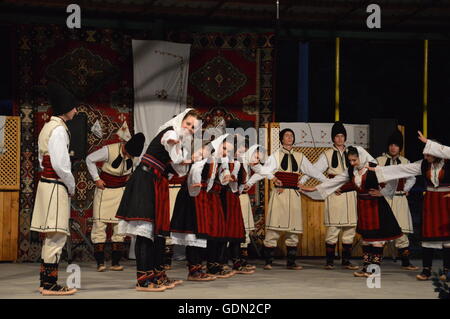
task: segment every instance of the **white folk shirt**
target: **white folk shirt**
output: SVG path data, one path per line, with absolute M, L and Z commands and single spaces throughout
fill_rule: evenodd
M 401 156 L 397 157 L 401 164 L 397 164 L 397 161 L 393 157 L 388 154 L 383 154 L 383 156 L 378 157 L 377 160 L 380 166 L 384 166 L 388 159 L 392 160 L 391 161 L 390 165 L 394 165 L 410 164 L 409 160 Z M 414 185 L 416 181 L 416 180 L 415 176 L 410 176 L 406 178 L 405 177 L 405 181 L 403 191 L 405 193 L 409 192 Z M 381 160 L 386 159 L 385 162 Z M 394 181 L 398 183 L 398 180 Z
M 327 179 L 320 171 L 315 168 L 307 158 L 307 157 L 302 154 L 302 160 L 300 164 L 299 171 L 308 176 L 316 179 L 322 182 L 326 181 Z M 279 163 L 276 159 L 275 154 L 271 154 L 268 159 L 264 166 L 264 170 L 267 170 L 267 174 L 266 174 L 269 179 L 272 179 L 276 176 L 274 175 L 279 169 L 282 158 L 280 157 Z M 294 151 L 292 148 L 291 151 L 283 150 L 286 152 L 293 153 Z M 283 157 L 285 153 L 279 155 Z
M 186 175 L 189 169 L 189 165 L 181 164 L 185 161 L 189 159 L 188 149 L 182 146 L 187 142 L 188 138 L 185 138 L 182 134 L 178 134 L 175 130 L 169 130 L 165 132 L 161 139 L 161 143 L 165 149 L 168 153 L 172 162 L 171 165 L 175 171 L 180 177 Z M 168 141 L 170 140 L 179 141 L 178 143 L 174 144 L 169 144 Z
M 429 140 L 427 140 L 427 142 L 423 151 L 423 154 L 429 154 L 436 157 L 443 159 L 450 159 L 450 147 L 442 145 L 436 142 Z
M 383 182 L 395 179 L 406 178 L 410 176 L 415 176 L 422 175 L 421 167 L 422 159 L 413 163 L 409 164 L 395 166 L 377 167 L 376 172 L 377 177 L 380 182 Z M 438 178 L 440 171 L 444 165 L 444 161 L 443 160 L 437 163 L 432 163 L 431 168 L 431 181 L 434 187 L 439 188 L 439 182 Z M 422 247 L 441 249 L 444 247 L 450 247 L 450 241 L 422 241 Z M 430 189 L 427 191 L 431 191 Z
M 422 175 L 421 167 L 422 159 L 413 163 L 401 165 L 380 167 L 379 165 L 375 170 L 377 177 L 380 183 L 393 180 L 415 176 Z M 432 163 L 431 168 L 431 181 L 434 187 L 439 187 L 439 181 L 438 177 L 440 171 L 444 165 L 444 161 L 441 161 L 437 163 Z
M 52 167 L 62 182 L 67 186 L 69 194 L 73 195 L 75 191 L 75 181 L 73 175 L 71 171 L 71 164 L 70 157 L 66 146 L 70 144 L 70 140 L 66 129 L 62 126 L 58 126 L 53 130 L 48 143 L 48 151 Z M 42 162 L 43 158 L 43 154 L 39 151 L 38 158 L 41 169 L 43 169 Z

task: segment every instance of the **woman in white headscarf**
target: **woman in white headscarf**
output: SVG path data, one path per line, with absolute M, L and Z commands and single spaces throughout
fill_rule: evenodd
M 216 263 L 218 254 L 216 242 L 223 238 L 224 217 L 219 194 L 222 185 L 216 182 L 219 174 L 223 176 L 219 179 L 224 181 L 224 175 L 221 171 L 219 159 L 224 157 L 224 140 L 229 134 L 224 134 L 210 143 L 203 142 L 200 148 L 194 151 L 192 158 L 194 162 L 190 170 L 187 180 L 182 186 L 177 196 L 171 223 L 171 236 L 173 244 L 185 245 L 188 264 L 188 281 L 213 281 L 216 277 L 223 278 L 227 277 L 219 270 L 213 276 L 209 276 L 202 270 L 202 250 L 208 249 L 208 262 Z
M 435 249 L 442 250 L 443 254 L 443 264 L 444 272 L 440 278 L 445 281 L 450 275 L 450 166 L 450 161 L 437 156 L 435 154 L 442 156 L 445 155 L 445 149 L 437 149 L 433 150 L 425 147 L 424 152 L 424 159 L 413 163 L 387 166 L 374 168 L 378 180 L 382 182 L 393 181 L 395 184 L 398 179 L 414 176 L 422 176 L 426 184 L 426 191 L 423 200 L 421 234 L 422 256 L 423 268 L 421 273 L 415 277 L 419 280 L 430 280 L 432 273 L 432 269 L 433 257 Z M 429 141 L 422 141 L 428 144 Z
M 246 243 L 246 224 L 244 220 L 243 211 L 241 205 L 240 195 L 248 179 L 249 161 L 244 159 L 246 150 L 245 139 L 241 139 L 241 135 L 234 135 L 234 150 L 236 151 L 231 152 L 231 146 L 229 153 L 230 157 L 228 166 L 232 179 L 226 186 L 222 187 L 221 197 L 225 218 L 225 235 L 226 242 L 223 243 L 222 250 L 222 262 L 226 265 L 228 262 L 228 257 L 232 260 L 233 266 L 233 271 L 238 274 L 250 274 L 254 273 L 254 269 L 247 267 L 246 260 L 241 258 L 240 250 L 241 244 Z M 227 242 L 228 246 L 229 256 L 227 255 Z M 250 205 L 249 201 L 244 204 Z M 253 221 L 251 226 L 255 227 Z M 248 206 L 244 207 L 248 210 Z
M 250 199 L 248 192 L 253 186 L 255 184 L 269 175 L 263 173 L 262 166 L 260 162 L 261 152 L 261 145 L 255 144 L 251 146 L 241 155 L 238 148 L 237 155 L 240 165 L 237 181 L 229 184 L 236 184 L 236 188 L 238 188 L 242 216 L 244 224 L 245 234 L 245 242 L 240 244 L 240 260 L 241 266 L 251 270 L 255 270 L 256 266 L 248 264 L 247 260 L 248 256 L 248 252 L 247 248 L 250 241 L 250 232 L 254 231 L 255 229 L 253 212 Z
M 135 253 L 136 251 L 137 281 L 136 289 L 140 291 L 162 291 L 168 288 L 172 288 L 179 282 L 168 279 L 163 269 L 165 237 L 170 233 L 170 218 L 169 197 L 168 174 L 176 171 L 180 176 L 187 173 L 182 164 L 187 161 L 188 152 L 184 149 L 185 139 L 189 139 L 198 125 L 198 113 L 194 110 L 188 109 L 163 125 L 150 143 L 138 166 L 127 183 L 119 208 L 115 217 L 119 219 L 119 234 L 136 236 Z
M 383 188 L 381 188 L 375 173 L 367 168 L 370 166 L 376 166 L 374 159 L 366 150 L 359 146 L 355 147 L 349 146 L 347 156 L 351 166 L 341 174 L 314 187 L 300 186 L 303 191 L 317 191 L 324 199 L 333 193 L 350 180 L 353 185 L 357 193 L 357 202 L 358 218 L 356 231 L 362 236 L 363 254 L 363 269 L 354 273 L 355 277 L 367 277 L 372 274 L 366 268 L 371 264 L 380 265 L 383 257 L 383 249 L 386 242 L 401 237 L 402 233 L 401 229 L 389 205 L 384 196 L 392 197 L 396 188 L 392 183 L 388 184 Z

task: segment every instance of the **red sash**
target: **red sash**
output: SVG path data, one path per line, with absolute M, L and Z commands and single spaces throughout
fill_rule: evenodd
M 102 171 L 100 174 L 100 178 L 105 182 L 107 188 L 116 188 L 123 187 L 125 186 L 128 179 L 129 175 L 119 176 L 112 175 L 108 173 Z
M 276 172 L 275 174 L 276 178 L 280 180 L 282 182 L 283 186 L 280 187 L 282 188 L 291 188 L 298 189 L 298 182 L 299 176 L 297 173 L 281 172 Z
M 43 173 L 42 171 L 42 176 L 46 178 L 51 178 L 58 179 L 59 177 L 52 167 L 50 157 L 49 155 L 45 155 L 44 157 L 43 155 L 42 165 L 44 168 Z

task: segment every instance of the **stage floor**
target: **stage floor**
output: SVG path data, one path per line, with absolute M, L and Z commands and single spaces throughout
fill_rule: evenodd
M 302 259 L 297 262 L 304 266 L 303 270 L 297 271 L 284 269 L 284 260 L 275 260 L 273 271 L 262 270 L 263 261 L 256 261 L 257 269 L 256 273 L 252 275 L 236 275 L 228 279 L 220 279 L 210 282 L 191 282 L 185 281 L 181 286 L 158 293 L 148 293 L 134 291 L 135 275 L 134 261 L 127 261 L 122 264 L 127 268 L 122 272 L 109 272 L 97 273 L 95 263 L 80 263 L 81 271 L 81 288 L 78 293 L 73 296 L 63 297 L 44 297 L 39 294 L 38 289 L 39 263 L 24 263 L 20 264 L 6 263 L 0 263 L 0 298 L 4 299 L 17 298 L 83 298 L 91 299 L 102 298 L 117 298 L 121 299 L 136 298 L 162 298 L 166 299 L 207 298 L 235 298 L 253 298 L 257 299 L 272 298 L 292 299 L 297 298 L 322 299 L 335 298 L 352 299 L 363 298 L 376 299 L 380 298 L 391 299 L 405 298 L 410 299 L 437 299 L 437 295 L 434 291 L 431 281 L 420 282 L 414 278 L 418 272 L 402 271 L 398 263 L 391 260 L 384 260 L 381 276 L 381 288 L 367 288 L 366 278 L 355 278 L 350 270 L 344 270 L 339 267 L 331 271 L 323 269 L 323 260 L 309 259 Z M 167 273 L 174 278 L 186 279 L 186 273 L 185 262 L 174 262 L 174 269 Z M 60 268 L 60 283 L 65 283 L 66 279 L 69 274 L 65 272 L 67 264 L 62 264 Z M 435 260 L 434 265 L 435 270 L 442 266 L 442 260 Z M 421 266 L 421 260 L 413 260 L 414 265 Z

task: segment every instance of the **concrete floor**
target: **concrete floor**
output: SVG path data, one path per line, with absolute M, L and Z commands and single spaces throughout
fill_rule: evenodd
M 210 282 L 189 282 L 185 281 L 183 285 L 158 293 L 150 293 L 138 292 L 134 291 L 135 279 L 134 261 L 127 261 L 122 264 L 127 268 L 122 272 L 111 272 L 97 273 L 95 263 L 81 263 L 81 288 L 78 293 L 73 296 L 63 297 L 43 297 L 37 292 L 39 264 L 27 263 L 20 264 L 6 263 L 0 264 L 0 299 L 20 298 L 75 298 L 88 299 L 105 298 L 109 299 L 148 298 L 180 299 L 211 298 L 251 298 L 258 299 L 269 298 L 294 299 L 298 298 L 319 299 L 356 299 L 361 298 L 376 299 L 380 298 L 389 299 L 436 299 L 437 295 L 433 290 L 432 281 L 420 282 L 415 279 L 416 272 L 401 271 L 399 264 L 389 260 L 384 260 L 381 277 L 381 288 L 367 288 L 366 279 L 352 277 L 352 271 L 344 270 L 339 267 L 331 271 L 323 270 L 323 260 L 304 259 L 297 262 L 305 268 L 299 271 L 288 270 L 284 268 L 284 260 L 275 260 L 273 271 L 266 271 L 262 269 L 263 261 L 256 261 L 257 269 L 256 273 L 252 275 L 236 275 L 228 279 L 220 279 Z M 184 279 L 186 278 L 185 262 L 174 262 L 174 269 L 168 272 L 170 277 Z M 65 283 L 66 279 L 69 274 L 65 272 L 67 265 L 63 263 L 60 267 L 60 283 Z M 435 262 L 434 270 L 442 266 L 440 260 Z M 421 265 L 420 260 L 414 260 L 415 265 Z

